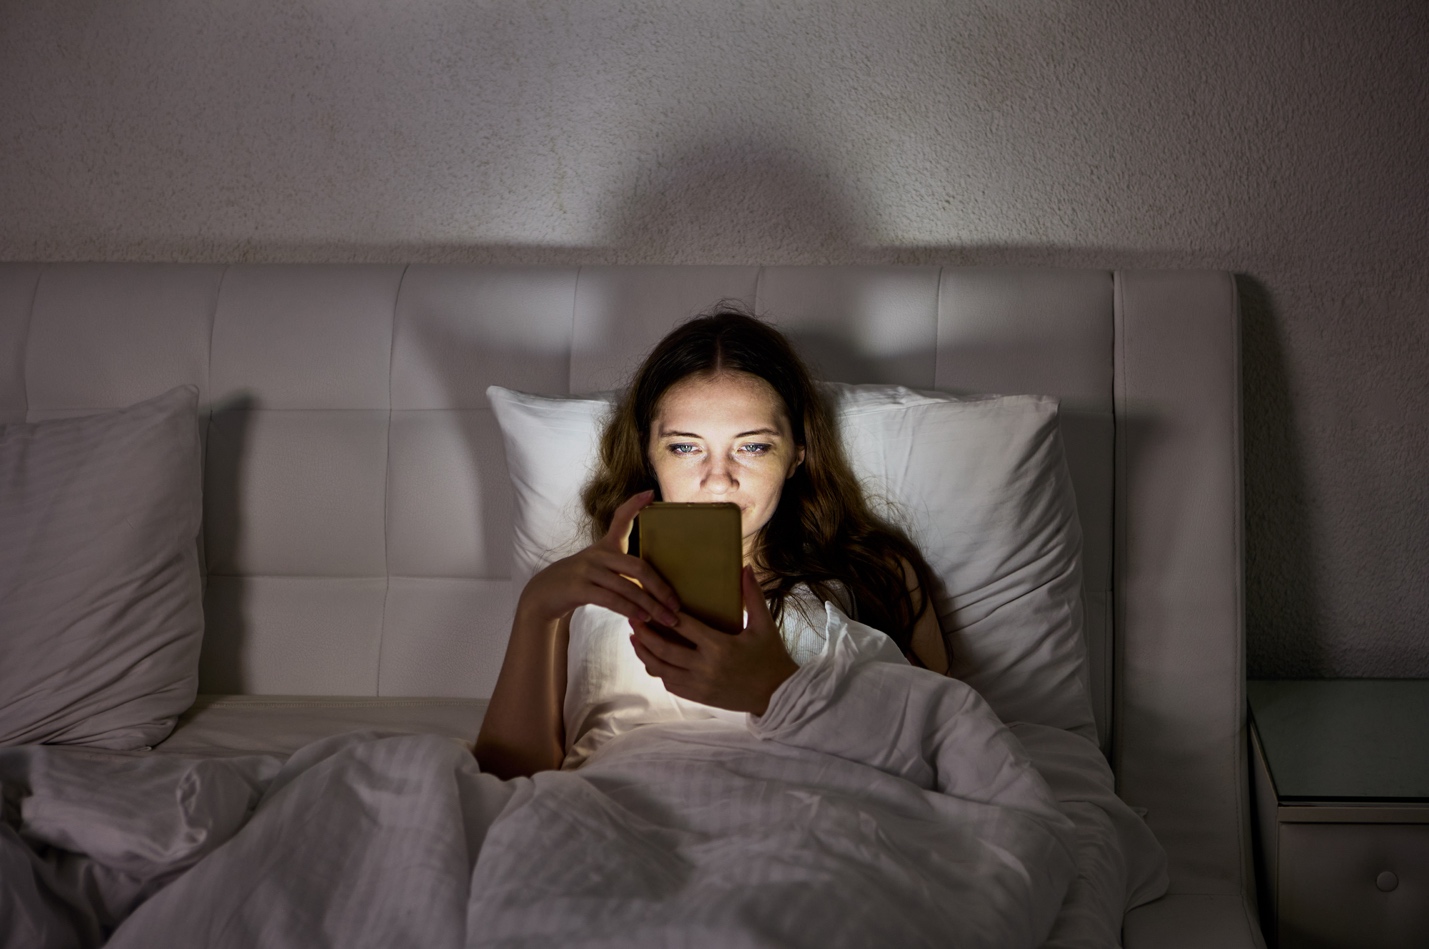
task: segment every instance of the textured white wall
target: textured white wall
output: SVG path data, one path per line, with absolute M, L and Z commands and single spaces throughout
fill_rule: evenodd
M 1244 275 L 1250 658 L 1253 674 L 1429 675 L 1429 195 L 1429 5 L 1420 0 L 1167 0 L 883 0 L 877 3 L 549 0 L 545 2 L 266 0 L 203 5 L 160 0 L 0 0 L 0 259 L 924 262 L 1225 268 Z

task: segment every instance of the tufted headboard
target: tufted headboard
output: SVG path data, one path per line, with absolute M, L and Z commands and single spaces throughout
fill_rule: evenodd
M 1127 801 L 1142 806 L 1172 858 L 1173 892 L 1241 904 L 1245 893 L 1238 316 L 1234 279 L 1224 273 L 902 267 L 715 266 L 547 267 L 381 265 L 0 264 L 0 421 L 38 420 L 127 405 L 186 382 L 199 386 L 204 418 L 206 620 L 199 690 L 212 693 L 483 697 L 490 693 L 502 657 L 513 599 L 509 581 L 511 504 L 501 439 L 484 392 L 491 383 L 541 393 L 614 388 L 669 326 L 726 297 L 744 301 L 788 331 L 823 378 L 955 391 L 1052 394 L 1063 398 L 1063 431 L 1083 526 L 1086 628 L 1098 727 Z M 1162 901 L 1139 912 L 1197 912 L 1197 904 Z

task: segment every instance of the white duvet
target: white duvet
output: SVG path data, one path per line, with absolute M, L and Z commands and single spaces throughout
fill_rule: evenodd
M 643 725 L 606 741 L 579 769 L 505 782 L 481 773 L 464 746 L 441 737 L 353 734 L 312 743 L 286 760 L 260 755 L 219 759 L 123 755 L 37 747 L 0 750 L 5 812 L 0 828 L 0 946 L 156 946 L 893 946 L 1026 947 L 1115 945 L 1124 909 L 1165 889 L 1164 858 L 1144 825 L 1112 795 L 1105 763 L 1086 740 L 1052 728 L 1004 727 L 970 687 L 904 664 L 879 661 L 887 640 L 830 609 L 826 648 L 780 688 L 764 717 L 743 722 L 709 719 Z

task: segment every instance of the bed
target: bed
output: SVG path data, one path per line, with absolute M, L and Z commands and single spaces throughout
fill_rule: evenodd
M 224 898 L 227 944 L 267 942 L 297 933 L 443 944 L 543 944 L 570 936 L 547 922 L 608 904 L 553 890 L 543 903 L 490 902 L 562 876 L 522 863 L 534 834 L 554 838 L 545 866 L 626 880 L 628 911 L 672 872 L 663 855 L 688 853 L 649 827 L 629 838 L 650 846 L 559 849 L 601 823 L 612 789 L 646 779 L 639 748 L 619 767 L 562 773 L 533 792 L 527 825 L 498 819 L 522 792 L 481 780 L 467 751 L 499 668 L 517 585 L 538 563 L 531 474 L 520 460 L 554 416 L 498 418 L 509 393 L 539 394 L 557 414 L 599 402 L 572 396 L 611 390 L 670 325 L 723 299 L 742 300 L 781 326 L 845 399 L 977 403 L 979 392 L 1056 397 L 1057 432 L 1075 504 L 1077 676 L 1088 706 L 1084 728 L 1013 727 L 1008 761 L 1032 761 L 1064 811 L 1114 791 L 1164 848 L 1165 864 L 1122 867 L 1117 886 L 1090 883 L 1074 869 L 1042 887 L 1057 897 L 1036 913 L 988 899 L 1003 936 L 970 911 L 941 922 L 951 942 L 961 924 L 993 945 L 1087 945 L 1119 935 L 1126 947 L 1260 947 L 1249 851 L 1243 684 L 1239 333 L 1235 282 L 1227 273 L 928 267 L 41 264 L 0 264 L 0 418 L 11 441 L 67 419 L 77 440 L 88 418 L 163 398 L 197 413 L 197 472 L 187 505 L 168 504 L 163 530 L 200 533 L 189 564 L 170 557 L 165 622 L 183 633 L 157 651 L 150 626 L 136 626 L 121 675 L 103 652 L 57 656 L 5 617 L 4 714 L 48 723 L 10 732 L 0 756 L 5 913 L 35 921 L 34 945 L 137 945 L 174 929 L 185 905 L 207 926 Z M 754 909 L 724 933 L 720 903 L 679 906 L 675 928 L 602 930 L 580 917 L 607 945 L 727 939 L 726 944 L 796 944 Z M 836 704 L 808 701 L 756 736 L 791 752 L 849 757 L 859 733 Z M 974 742 L 1000 747 L 1007 732 L 985 706 L 1000 684 L 980 681 L 976 691 L 937 683 L 927 705 L 992 729 Z M 983 793 L 954 787 L 958 768 L 914 780 L 890 763 L 882 771 L 920 786 L 915 809 Z M 707 745 L 756 768 L 699 721 L 677 734 L 644 729 L 646 749 Z M 299 873 L 270 855 L 302 840 L 309 855 L 326 820 L 347 844 Z M 368 793 L 335 824 L 334 795 L 376 775 L 405 786 L 409 799 Z M 869 915 L 835 888 L 800 918 L 848 923 Z M 471 913 L 447 929 L 381 929 L 384 920 L 433 917 L 435 900 Z M 1076 837 L 1029 803 L 1031 851 Z M 1106 787 L 1056 767 L 1076 731 L 1086 768 L 1106 767 Z M 37 655 L 59 668 L 44 690 L 20 686 Z M 931 880 L 937 834 L 900 871 Z M 805 926 L 811 944 L 836 944 L 861 930 Z M 809 697 L 835 676 L 833 658 L 804 676 Z M 1045 869 L 1026 855 L 1006 862 L 1022 885 Z M 665 789 L 676 800 L 717 782 L 706 774 Z M 341 898 L 323 877 L 355 872 L 360 885 Z M 113 445 L 107 471 L 143 469 Z M 245 851 L 248 886 L 222 869 Z M 716 860 L 699 890 L 736 871 Z M 560 834 L 553 813 L 590 818 Z M 243 928 L 255 906 L 274 929 Z M 703 854 L 726 831 L 702 825 Z M 58 470 L 75 468 L 69 448 L 55 448 Z M 580 475 L 574 463 L 546 467 L 551 477 Z M 626 855 L 613 863 L 581 863 L 604 850 Z M 833 636 L 857 657 L 857 631 Z M 864 688 L 845 670 L 837 689 Z M 97 475 L 93 497 L 117 478 Z

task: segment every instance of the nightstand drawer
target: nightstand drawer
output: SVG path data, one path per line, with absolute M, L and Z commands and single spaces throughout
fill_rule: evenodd
M 1327 949 L 1331 947 L 1362 947 L 1366 949 L 1420 949 L 1429 944 L 1429 824 L 1281 822 L 1278 829 L 1278 949 Z

